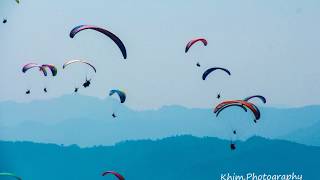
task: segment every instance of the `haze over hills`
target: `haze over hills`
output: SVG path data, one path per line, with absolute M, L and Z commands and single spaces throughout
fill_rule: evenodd
M 320 146 L 320 133 L 319 135 L 320 129 L 320 122 L 318 122 L 315 124 L 305 128 L 299 129 L 281 137 L 281 139 L 284 139 L 299 143 L 305 144 L 308 145 L 313 145 Z
M 48 100 L 36 101 L 27 103 L 5 102 L 0 102 L 0 139 L 5 140 L 26 140 L 36 142 L 63 144 L 77 144 L 81 146 L 104 145 L 108 145 L 125 140 L 144 139 L 154 139 L 178 135 L 188 134 L 201 137 L 205 136 L 218 137 L 227 140 L 230 136 L 230 126 L 229 119 L 236 121 L 239 128 L 240 138 L 245 139 L 251 136 L 256 135 L 269 138 L 279 138 L 296 141 L 300 143 L 319 145 L 318 141 L 309 141 L 316 135 L 316 130 L 312 131 L 308 131 L 304 138 L 294 137 L 290 134 L 306 128 L 313 127 L 315 124 L 320 122 L 318 112 L 320 112 L 320 106 L 309 106 L 298 108 L 286 108 L 286 109 L 266 107 L 261 107 L 262 119 L 256 124 L 252 123 L 252 115 L 250 111 L 246 113 L 240 109 L 235 108 L 230 111 L 226 111 L 216 118 L 211 109 L 186 108 L 181 106 L 165 106 L 159 109 L 152 110 L 136 111 L 121 105 L 113 99 L 100 99 L 92 97 L 77 95 L 69 95 Z M 116 110 L 118 117 L 115 119 L 111 118 L 112 110 Z
M 5 172 L 14 172 L 25 179 L 39 180 L 44 179 L 50 180 L 63 179 L 81 180 L 88 179 L 103 179 L 108 177 L 101 177 L 102 172 L 108 170 L 114 170 L 124 175 L 126 179 L 133 180 L 147 180 L 151 179 L 156 180 L 175 180 L 179 179 L 190 180 L 200 179 L 205 180 L 220 179 L 221 174 L 226 173 L 244 175 L 248 173 L 263 174 L 290 174 L 303 175 L 303 179 L 317 179 L 318 175 L 318 168 L 316 165 L 320 160 L 320 147 L 307 146 L 280 140 L 269 140 L 258 137 L 254 137 L 245 142 L 238 142 L 236 151 L 230 151 L 229 146 L 229 141 L 221 140 L 214 138 L 198 138 L 190 136 L 177 136 L 154 141 L 146 140 L 120 142 L 114 146 L 97 146 L 89 148 L 80 148 L 74 145 L 70 146 L 62 146 L 51 144 L 42 144 L 27 142 L 0 142 L 0 171 Z

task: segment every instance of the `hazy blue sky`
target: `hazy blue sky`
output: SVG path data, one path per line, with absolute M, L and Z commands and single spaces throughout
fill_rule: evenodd
M 270 105 L 300 106 L 310 104 L 320 104 L 320 62 L 320 31 L 320 1 L 276 0 L 261 1 L 245 0 L 240 1 L 218 0 L 178 0 L 174 1 L 120 0 L 115 1 L 99 0 L 82 1 L 78 0 L 56 0 L 52 1 L 30 0 L 21 0 L 21 5 L 16 5 L 14 0 L 1 0 L 0 17 L 8 17 L 8 23 L 0 25 L 0 42 L 2 70 L 0 72 L 1 91 L 0 100 L 9 100 L 22 101 L 43 98 L 50 98 L 72 93 L 74 86 L 74 78 L 84 78 L 80 68 L 72 73 L 62 70 L 61 65 L 68 59 L 85 59 L 90 61 L 96 66 L 98 71 L 91 88 L 79 90 L 81 94 L 105 98 L 108 90 L 115 87 L 125 89 L 128 94 L 127 104 L 134 108 L 156 108 L 164 105 L 177 104 L 189 107 L 210 107 L 218 101 L 214 98 L 220 90 L 224 99 L 239 98 L 254 94 L 261 94 L 267 96 Z M 49 87 L 50 93 L 45 97 L 42 92 L 42 81 L 38 81 L 34 73 L 34 79 L 21 73 L 21 65 L 31 61 L 41 63 L 52 63 L 60 67 L 57 79 L 45 82 Z M 68 36 L 71 29 L 78 24 L 91 24 L 107 28 L 119 36 L 127 47 L 128 59 L 124 60 L 116 46 L 111 40 L 101 34 L 91 31 L 83 32 L 73 39 Z M 205 68 L 219 66 L 228 68 L 232 74 L 230 78 L 223 73 L 217 73 L 206 81 L 201 81 L 201 75 Z M 209 42 L 207 48 L 196 44 L 187 55 L 183 52 L 185 45 L 192 37 L 206 37 Z M 33 87 L 33 94 L 27 97 L 24 92 L 28 85 Z M 194 65 L 197 61 L 203 65 L 200 69 Z

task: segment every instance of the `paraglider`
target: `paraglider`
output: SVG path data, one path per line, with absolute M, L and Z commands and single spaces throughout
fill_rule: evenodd
M 208 43 L 206 39 L 202 38 L 197 38 L 193 39 L 187 43 L 186 47 L 185 48 L 185 52 L 186 54 L 189 50 L 191 46 L 192 47 L 195 43 L 200 42 L 202 42 L 204 46 L 207 46 Z
M 80 60 L 72 60 L 65 62 L 63 65 L 63 69 L 66 69 L 69 65 L 74 64 L 79 64 L 77 63 L 84 64 L 90 67 L 90 69 L 92 69 L 95 74 L 97 71 L 95 67 L 96 66 L 94 66 L 90 63 L 88 61 Z M 86 75 L 86 77 L 85 82 L 81 85 L 85 88 L 89 87 L 91 83 L 91 79 L 88 79 Z M 75 87 L 74 92 L 78 92 L 78 89 L 80 88 Z
M 43 66 L 39 65 L 36 63 L 29 63 L 25 65 L 24 65 L 22 69 L 22 72 L 25 73 L 30 70 L 34 68 L 38 68 L 40 72 L 41 71 L 45 77 L 46 75 L 47 77 L 47 72 Z M 29 94 L 31 93 L 31 90 L 30 89 L 26 89 L 28 90 L 24 93 Z
M 187 44 L 185 48 L 185 53 L 187 53 L 192 46 L 198 42 L 203 42 L 201 43 L 205 46 L 207 46 L 208 43 L 206 39 L 202 38 L 196 38 L 191 40 L 187 43 Z M 201 67 L 201 65 L 198 61 L 196 64 L 197 67 Z
M 124 59 L 128 58 L 127 57 L 127 54 L 125 46 L 121 40 L 116 35 L 109 31 L 103 28 L 91 25 L 81 25 L 77 26 L 71 30 L 70 35 L 69 33 L 70 38 L 74 38 L 76 34 L 84 30 L 90 29 L 93 30 L 97 31 L 107 36 L 117 45 L 120 50 L 122 54 Z
M 236 106 L 237 107 L 241 107 L 246 113 L 248 108 L 249 109 L 250 109 L 254 115 L 255 117 L 254 121 L 256 122 L 260 117 L 260 112 L 258 108 L 253 104 L 242 100 L 228 100 L 230 101 L 226 101 L 222 102 L 215 107 L 214 112 L 216 114 L 217 118 L 221 112 L 225 109 Z M 237 149 L 236 148 L 236 145 L 232 140 L 230 144 L 230 149 L 233 150 Z M 237 130 L 235 129 L 233 129 L 232 132 L 234 136 L 237 136 Z
M 52 76 L 56 76 L 58 71 L 57 70 L 57 69 L 54 65 L 50 64 L 44 64 L 40 66 L 42 67 L 42 68 L 46 70 L 48 68 L 51 72 Z M 47 90 L 47 88 L 46 86 L 43 90 L 44 94 L 45 93 L 49 92 Z
M 0 173 L 0 177 L 3 176 L 10 177 L 14 178 L 18 180 L 22 180 L 22 178 L 21 178 L 16 175 L 12 173 Z
M 126 96 L 125 92 L 117 89 L 112 89 L 114 90 L 110 90 L 109 95 L 110 96 L 114 96 L 112 95 L 117 94 L 118 98 L 119 96 L 120 103 L 124 103 L 126 100 Z M 117 117 L 115 113 L 116 112 L 113 112 L 112 117 L 115 118 Z
M 3 20 L 3 24 L 7 23 L 7 19 L 5 17 Z M 15 0 L 15 1 L 18 5 L 20 2 L 20 0 Z
M 125 180 L 125 178 L 120 174 L 114 171 L 105 171 L 107 172 L 103 172 L 102 175 L 103 176 L 109 175 L 113 175 L 119 179 L 117 180 Z
M 224 68 L 218 67 L 212 67 L 214 68 L 210 68 L 205 71 L 202 76 L 202 79 L 205 80 L 206 80 L 207 76 L 214 71 L 219 70 L 221 70 L 228 74 L 230 77 L 231 74 L 229 70 Z

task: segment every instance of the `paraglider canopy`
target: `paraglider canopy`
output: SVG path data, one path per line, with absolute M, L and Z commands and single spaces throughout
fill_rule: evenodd
M 202 38 L 197 38 L 193 39 L 187 43 L 186 47 L 185 48 L 185 52 L 186 54 L 189 50 L 191 46 L 192 47 L 195 43 L 200 42 L 202 42 L 204 46 L 207 46 L 208 43 L 206 39 Z
M 52 74 L 52 76 L 56 76 L 57 74 L 57 69 L 54 65 L 50 64 L 43 64 L 42 67 L 45 68 L 49 68 Z
M 260 112 L 258 108 L 253 104 L 242 100 L 228 100 L 230 101 L 226 101 L 222 102 L 215 107 L 214 112 L 214 114 L 215 112 L 217 117 L 221 111 L 229 107 L 233 106 L 237 106 L 241 107 L 241 105 L 246 112 L 246 108 L 250 109 L 253 114 L 254 114 L 255 118 L 255 120 L 259 120 L 260 118 Z
M 39 68 L 39 70 L 43 72 L 44 76 L 47 76 L 47 72 L 44 67 L 41 67 L 43 66 L 36 64 L 38 63 L 29 63 L 25 65 L 24 65 L 22 69 L 22 72 L 25 73 L 29 70 L 33 68 Z
M 265 105 L 266 101 L 266 98 L 264 96 L 258 95 L 252 95 L 254 96 L 250 96 L 244 99 L 244 101 L 248 101 L 253 98 L 259 98 Z
M 120 174 L 114 171 L 107 171 L 103 173 L 102 172 L 102 176 L 105 176 L 111 174 L 118 178 L 118 180 L 125 180 L 125 178 Z
M 241 104 L 237 104 L 235 103 L 233 104 L 228 104 L 222 107 L 218 110 L 214 113 L 216 113 L 216 117 L 218 117 L 221 112 L 225 109 L 229 107 L 235 106 L 240 107 L 246 112 L 247 112 L 247 111 L 246 107 Z
M 78 26 L 77 26 L 71 30 L 70 35 L 69 33 L 70 38 L 74 38 L 76 34 L 80 32 L 81 31 L 89 29 L 97 31 L 107 36 L 111 39 L 112 39 L 115 44 L 117 45 L 120 50 L 122 54 L 124 59 L 128 58 L 127 57 L 127 54 L 125 46 L 121 40 L 116 35 L 109 31 L 103 28 L 91 25 L 80 25 Z
M 65 62 L 63 65 L 63 69 L 64 69 L 71 64 L 76 63 L 81 63 L 89 65 L 94 71 L 96 74 L 97 71 L 95 67 L 90 63 L 88 61 L 80 60 L 72 60 Z
M 126 99 L 126 95 L 125 92 L 117 89 L 112 89 L 114 90 L 110 90 L 109 95 L 110 96 L 111 96 L 116 93 L 117 94 L 119 98 L 121 103 L 124 103 Z
M 213 71 L 220 70 L 224 71 L 225 72 L 230 76 L 231 74 L 229 70 L 224 68 L 218 67 L 212 67 L 214 68 L 210 68 L 205 71 L 202 76 L 202 79 L 205 80 L 209 74 L 213 72 Z

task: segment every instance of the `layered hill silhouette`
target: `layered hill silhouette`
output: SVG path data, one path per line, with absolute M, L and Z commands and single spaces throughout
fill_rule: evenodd
M 313 145 L 320 146 L 320 133 L 319 135 L 320 129 L 320 122 L 317 123 L 309 127 L 296 130 L 296 131 L 289 133 L 289 134 L 282 137 L 280 138 L 282 139 L 286 139 L 295 142 L 302 143 L 308 145 Z
M 188 134 L 200 137 L 208 136 L 226 139 L 230 138 L 230 128 L 228 123 L 231 119 L 239 122 L 238 127 L 241 134 L 241 138 L 245 139 L 255 135 L 275 139 L 284 139 L 310 145 L 320 145 L 319 141 L 313 139 L 317 136 L 317 126 L 320 122 L 319 116 L 320 106 L 309 106 L 298 108 L 282 108 L 260 107 L 262 114 L 261 120 L 256 124 L 252 123 L 252 114 L 236 108 L 230 111 L 224 111 L 217 119 L 210 109 L 187 108 L 180 106 L 165 106 L 159 109 L 138 111 L 133 110 L 125 106 L 121 105 L 116 101 L 111 99 L 100 99 L 92 97 L 77 95 L 69 95 L 47 100 L 35 101 L 27 103 L 7 102 L 0 102 L 0 139 L 9 141 L 22 140 L 37 142 L 63 144 L 77 144 L 81 146 L 104 145 L 110 145 L 124 140 L 153 139 Z M 111 116 L 113 108 L 116 107 L 118 117 L 115 119 Z M 316 128 L 312 131 L 302 129 Z
M 51 144 L 44 144 L 28 142 L 0 142 L 0 171 L 7 172 L 13 172 L 21 176 L 25 179 L 40 180 L 44 179 L 48 180 L 65 179 L 80 180 L 113 179 L 109 177 L 101 177 L 101 173 L 106 170 L 114 170 L 123 174 L 127 180 L 176 180 L 180 179 L 187 180 L 191 180 L 200 179 L 205 180 L 220 179 L 221 174 L 227 173 L 245 175 L 247 173 L 264 174 L 302 174 L 304 179 L 318 179 L 318 164 L 320 161 L 320 147 L 308 146 L 280 140 L 270 140 L 258 137 L 253 137 L 245 142 L 238 142 L 236 151 L 229 150 L 229 142 L 215 138 L 198 138 L 190 136 L 177 136 L 154 141 L 149 140 L 129 141 L 118 143 L 114 146 L 96 146 L 89 148 L 81 148 L 75 145 L 67 146 Z

